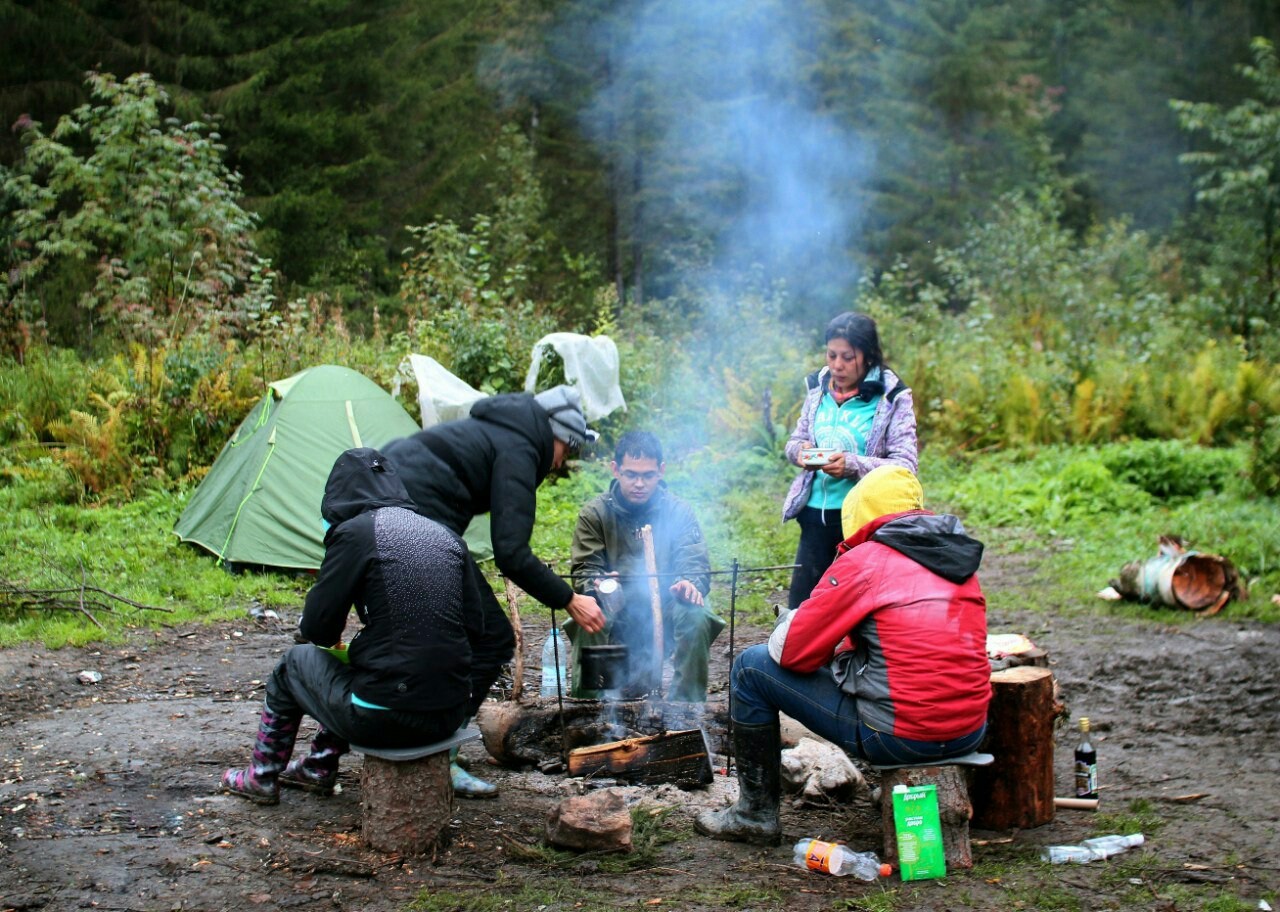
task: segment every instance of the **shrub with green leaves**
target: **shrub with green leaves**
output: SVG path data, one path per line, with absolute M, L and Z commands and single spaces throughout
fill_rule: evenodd
M 75 311 L 80 307 L 91 313 L 90 327 L 105 326 L 126 338 L 153 343 L 199 330 L 224 335 L 244 325 L 250 305 L 262 303 L 252 294 L 264 271 L 252 237 L 256 219 L 239 203 L 239 176 L 225 165 L 219 135 L 205 122 L 184 123 L 167 115 L 169 96 L 148 73 L 133 74 L 122 81 L 107 73 L 90 73 L 86 80 L 94 100 L 63 116 L 49 134 L 36 121 L 23 120 L 24 156 L 13 171 L 0 171 L 14 243 L 8 246 L 14 272 L 4 293 L 27 322 L 46 312 L 56 334 L 68 343 L 84 344 L 93 337 Z
M 1100 451 L 1101 461 L 1118 480 L 1135 485 L 1154 497 L 1162 499 L 1197 496 L 1222 490 L 1243 469 L 1239 451 L 1203 448 L 1174 441 L 1147 440 L 1106 447 Z
M 1269 497 L 1280 497 L 1280 416 L 1273 416 L 1267 420 L 1256 435 L 1250 454 L 1249 477 L 1257 491 Z

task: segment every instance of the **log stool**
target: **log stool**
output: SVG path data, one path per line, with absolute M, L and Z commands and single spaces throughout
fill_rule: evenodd
M 1025 666 L 1005 669 L 991 674 L 992 696 L 988 712 L 988 724 L 984 746 L 1000 758 L 995 764 L 976 773 L 970 786 L 973 809 L 973 825 L 984 829 L 999 830 L 1037 827 L 1054 819 L 1054 722 L 1062 707 L 1057 701 L 1055 681 L 1049 668 Z
M 453 811 L 453 791 L 450 778 L 449 752 L 453 747 L 481 737 L 477 728 L 463 728 L 442 741 L 417 747 L 395 749 L 373 748 L 351 744 L 351 751 L 364 755 L 361 781 L 362 836 L 369 845 L 381 851 L 406 855 L 425 853 L 435 846 Z
M 965 755 L 917 764 L 872 765 L 881 775 L 881 810 L 884 835 L 884 860 L 891 864 L 898 864 L 898 852 L 893 805 L 893 788 L 900 784 L 910 786 L 933 784 L 937 789 L 938 806 L 947 870 L 972 868 L 973 864 L 969 836 L 969 821 L 972 815 L 964 769 L 990 765 L 995 760 L 992 754 L 974 752 Z

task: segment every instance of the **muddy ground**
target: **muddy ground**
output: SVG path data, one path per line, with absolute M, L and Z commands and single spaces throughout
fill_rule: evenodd
M 540 846 L 545 816 L 565 791 L 564 777 L 489 768 L 479 743 L 463 748 L 476 770 L 502 785 L 498 801 L 458 803 L 446 846 L 432 858 L 403 859 L 367 850 L 360 841 L 359 758 L 345 758 L 340 793 L 328 799 L 287 791 L 279 806 L 266 808 L 214 792 L 220 770 L 246 761 L 266 675 L 292 640 L 290 625 L 257 623 L 139 632 L 124 646 L 47 651 L 34 647 L 0 651 L 0 910 L 194 910 L 613 909 L 1065 909 L 1240 910 L 1276 906 L 1280 885 L 1280 629 L 1222 616 L 1184 625 L 1120 620 L 1072 609 L 1049 615 L 1008 608 L 1033 591 L 1034 559 L 988 555 L 983 578 L 992 599 L 991 630 L 1024 633 L 1048 649 L 1069 715 L 1093 718 L 1103 783 L 1102 814 L 1060 810 L 1052 824 L 1018 832 L 973 831 L 975 868 L 938 881 L 858 883 L 792 868 L 790 842 L 805 836 L 841 838 L 857 849 L 880 850 L 879 816 L 866 792 L 840 807 L 783 807 L 786 846 L 769 850 L 712 842 L 692 834 L 691 820 L 701 808 L 725 804 L 733 787 L 721 778 L 705 792 L 627 788 L 627 799 L 653 810 L 634 861 L 553 853 Z M 1146 830 L 1147 845 L 1109 862 L 1063 869 L 1036 861 L 1038 846 L 1075 841 L 1108 828 Z M 1070 792 L 1073 731 L 1059 730 L 1056 758 L 1059 795 Z M 764 631 L 738 626 L 738 647 L 763 638 Z M 727 654 L 717 647 L 712 678 L 724 682 Z M 77 682 L 82 670 L 103 675 L 96 685 Z

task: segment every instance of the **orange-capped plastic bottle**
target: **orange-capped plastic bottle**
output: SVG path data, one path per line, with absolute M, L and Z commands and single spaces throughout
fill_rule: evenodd
M 873 881 L 879 877 L 887 876 L 892 871 L 889 865 L 881 863 L 873 852 L 857 853 L 842 844 L 812 839 L 803 839 L 795 844 L 793 861 L 800 866 L 838 876 L 852 876 L 863 881 Z

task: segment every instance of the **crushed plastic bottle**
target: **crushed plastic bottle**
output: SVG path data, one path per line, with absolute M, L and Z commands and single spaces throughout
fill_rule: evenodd
M 1129 835 L 1108 835 L 1084 840 L 1081 845 L 1091 850 L 1099 858 L 1106 858 L 1123 852 L 1132 847 L 1143 845 L 1145 840 L 1142 833 Z
M 1054 864 L 1073 863 L 1081 864 L 1104 859 L 1123 852 L 1130 848 L 1144 844 L 1144 837 L 1141 833 L 1129 835 L 1108 835 L 1084 840 L 1079 846 L 1045 846 L 1041 852 L 1041 859 Z
M 855 852 L 842 844 L 827 842 L 815 839 L 803 839 L 795 844 L 793 861 L 801 867 L 838 876 L 851 876 L 864 881 L 874 881 L 879 877 L 888 876 L 892 868 L 887 864 L 881 864 L 874 852 Z

